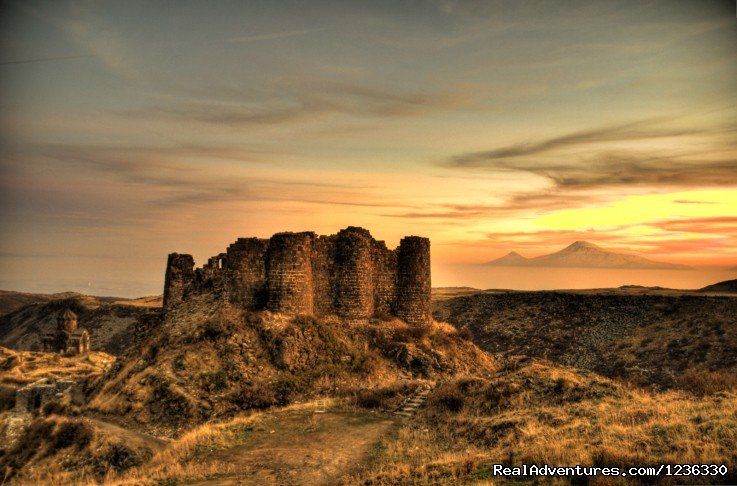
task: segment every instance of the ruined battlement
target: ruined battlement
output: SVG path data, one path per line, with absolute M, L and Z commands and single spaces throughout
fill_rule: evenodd
M 319 236 L 312 232 L 277 233 L 269 239 L 239 238 L 225 252 L 211 258 L 200 268 L 194 268 L 194 260 L 191 255 L 173 253 L 168 256 L 164 293 L 164 308 L 169 309 L 193 294 L 206 291 L 213 292 L 248 310 L 267 310 L 292 314 L 335 315 L 352 320 L 364 320 L 375 316 L 394 315 L 413 325 L 425 325 L 431 321 L 430 295 L 430 243 L 428 238 L 409 236 L 402 239 L 397 249 L 388 249 L 383 241 L 376 241 L 366 229 L 349 226 L 334 235 Z

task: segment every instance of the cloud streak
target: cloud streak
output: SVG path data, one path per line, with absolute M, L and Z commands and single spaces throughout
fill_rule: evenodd
M 587 194 L 565 194 L 553 192 L 536 192 L 534 193 L 519 193 L 510 195 L 505 201 L 495 204 L 459 204 L 445 203 L 426 206 L 421 210 L 382 214 L 382 216 L 394 218 L 440 220 L 450 221 L 467 220 L 479 220 L 505 216 L 509 217 L 516 213 L 525 213 L 532 209 L 544 208 L 549 211 L 574 207 L 579 207 L 587 203 L 607 201 L 607 197 Z
M 327 83 L 320 86 L 304 86 L 285 88 L 278 100 L 247 104 L 233 100 L 229 102 L 179 102 L 124 112 L 126 116 L 138 119 L 158 119 L 168 121 L 193 122 L 221 126 L 275 125 L 313 119 L 329 115 L 342 115 L 360 118 L 378 118 L 411 117 L 458 107 L 468 99 L 469 95 L 460 91 L 433 93 L 404 93 L 377 89 L 359 85 Z
M 625 124 L 575 132 L 534 142 L 511 145 L 490 150 L 465 153 L 452 156 L 440 164 L 446 168 L 483 170 L 503 172 L 526 172 L 550 179 L 558 189 L 588 189 L 618 186 L 648 185 L 677 187 L 720 186 L 733 185 L 737 170 L 737 152 L 734 148 L 734 140 L 737 135 L 737 126 L 729 125 L 716 128 L 670 128 L 658 126 L 657 120 L 646 120 Z M 624 145 L 642 141 L 683 137 L 705 137 L 710 143 L 709 148 L 689 151 L 674 148 L 642 150 L 624 148 Z M 610 143 L 620 143 L 620 147 L 612 148 Z
M 228 43 L 244 43 L 267 40 L 272 40 L 297 37 L 319 32 L 325 30 L 321 28 L 317 28 L 313 29 L 307 29 L 284 31 L 238 37 L 230 38 L 222 41 Z
M 136 204 L 158 212 L 185 206 L 266 201 L 293 201 L 324 205 L 347 205 L 365 207 L 383 207 L 389 204 L 382 202 L 373 202 L 366 193 L 376 188 L 365 183 L 318 179 L 297 176 L 285 177 L 277 172 L 271 177 L 249 175 L 247 167 L 232 164 L 233 161 L 255 162 L 260 166 L 273 155 L 266 150 L 246 147 L 230 148 L 201 145 L 183 145 L 160 147 L 126 147 L 60 144 L 49 144 L 39 150 L 31 149 L 13 156 L 33 161 L 35 166 L 45 166 L 56 172 L 61 171 L 65 176 L 76 177 L 80 174 L 92 175 L 115 191 L 126 194 L 125 186 L 138 187 L 146 193 L 145 199 L 140 201 L 138 194 L 130 196 L 136 200 Z M 220 158 L 227 161 L 221 170 L 212 170 L 211 158 Z M 12 175 L 19 180 L 28 180 L 29 176 L 17 167 Z
M 61 61 L 67 60 L 88 59 L 94 57 L 90 55 L 69 55 L 67 56 L 60 56 L 20 60 L 0 61 L 0 65 L 11 65 L 28 64 L 41 63 Z

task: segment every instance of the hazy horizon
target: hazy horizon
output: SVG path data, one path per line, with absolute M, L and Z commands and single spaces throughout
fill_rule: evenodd
M 4 1 L 0 26 L 0 289 L 46 292 L 73 290 L 96 294 L 134 296 L 160 292 L 168 252 L 193 253 L 198 265 L 239 237 L 268 237 L 283 230 L 333 234 L 346 226 L 362 226 L 393 248 L 405 234 L 431 238 L 435 287 L 463 280 L 503 278 L 469 273 L 465 266 L 497 258 L 514 249 L 528 257 L 551 253 L 578 239 L 657 260 L 694 266 L 737 266 L 737 24 L 733 3 L 718 1 L 526 1 L 420 0 L 405 2 L 182 2 Z M 664 273 L 657 278 L 646 275 L 621 276 L 673 287 L 702 281 Z M 496 287 L 525 285 L 524 278 L 511 275 Z M 554 285 L 558 277 L 527 276 Z M 598 281 L 581 274 L 575 285 Z

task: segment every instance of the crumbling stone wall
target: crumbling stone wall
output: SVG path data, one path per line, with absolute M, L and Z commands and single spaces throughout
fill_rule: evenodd
M 389 250 L 383 241 L 376 241 L 366 229 L 350 226 L 335 235 L 319 236 L 312 232 L 292 233 L 278 233 L 268 240 L 253 238 L 240 238 L 228 247 L 227 251 L 209 259 L 202 268 L 195 269 L 192 256 L 174 253 L 168 257 L 164 294 L 164 308 L 171 308 L 194 292 L 212 292 L 249 310 L 267 310 L 292 314 L 337 315 L 350 320 L 359 320 L 394 315 L 413 325 L 424 325 L 430 322 L 430 243 L 428 239 L 414 236 L 403 238 L 397 250 Z
M 312 251 L 312 265 L 313 307 L 315 315 L 328 315 L 334 312 L 334 290 L 336 286 L 335 261 L 335 254 L 336 252 L 334 236 L 319 236 L 313 242 Z
M 194 279 L 194 260 L 192 255 L 173 253 L 168 255 L 165 277 L 163 300 L 164 309 L 175 305 L 181 301 L 186 293 L 192 290 Z
M 54 400 L 62 400 L 65 395 L 71 394 L 75 382 L 67 380 L 54 380 L 45 378 L 25 386 L 17 390 L 16 395 L 15 412 L 33 412 L 42 409 L 44 405 Z
M 383 241 L 374 241 L 372 255 L 373 277 L 373 285 L 374 313 L 378 316 L 387 316 L 392 314 L 395 300 L 397 296 L 396 290 L 397 280 L 397 252 L 392 250 L 388 250 Z

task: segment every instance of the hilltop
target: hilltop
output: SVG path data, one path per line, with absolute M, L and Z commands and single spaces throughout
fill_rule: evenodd
M 113 297 L 99 297 L 70 293 L 37 296 L 35 301 L 14 310 L 0 317 L 0 345 L 17 350 L 36 351 L 41 350 L 40 335 L 56 328 L 56 318 L 58 313 L 68 308 L 78 315 L 80 325 L 88 330 L 92 338 L 92 349 L 116 355 L 122 354 L 135 340 L 142 330 L 154 327 L 162 317 L 160 297 L 145 297 L 137 299 L 124 299 Z
M 527 258 L 514 251 L 498 259 L 485 263 L 490 266 L 523 266 L 546 267 L 613 268 L 644 269 L 658 269 L 689 270 L 688 266 L 655 261 L 639 256 L 611 251 L 586 241 L 577 241 L 557 252 L 532 258 Z
M 460 374 L 487 374 L 495 369 L 493 359 L 461 337 L 452 326 L 434 324 L 423 327 L 411 326 L 395 318 L 377 319 L 366 322 L 347 321 L 339 318 L 296 317 L 267 311 L 249 312 L 208 295 L 191 296 L 170 311 L 161 325 L 152 331 L 148 339 L 118 362 L 101 388 L 92 397 L 90 407 L 98 412 L 132 419 L 140 426 L 153 428 L 167 434 L 174 434 L 185 425 L 191 426 L 204 421 L 232 416 L 239 411 L 280 406 L 311 397 L 345 395 L 360 389 L 389 386 L 403 380 L 432 379 Z
M 737 292 L 737 279 L 733 279 L 716 283 L 705 287 L 699 290 L 702 292 Z
M 561 364 L 592 370 L 613 378 L 619 378 L 645 386 L 697 390 L 714 386 L 718 388 L 737 384 L 732 377 L 737 375 L 737 328 L 733 324 L 737 309 L 737 297 L 703 295 L 696 292 L 641 291 L 633 292 L 600 290 L 595 291 L 485 292 L 460 296 L 435 303 L 434 317 L 453 324 L 466 333 L 483 349 L 492 353 L 544 357 Z
M 51 294 L 41 294 L 0 290 L 0 317 L 28 305 L 69 298 L 81 295 L 74 292 L 67 292 Z

